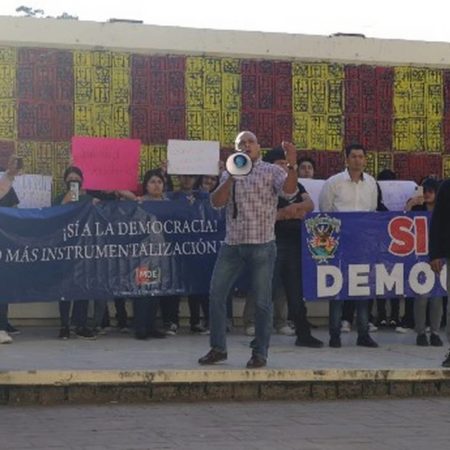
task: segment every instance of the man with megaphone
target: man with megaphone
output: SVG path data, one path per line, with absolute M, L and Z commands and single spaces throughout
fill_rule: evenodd
M 255 339 L 251 342 L 252 354 L 246 368 L 260 368 L 266 365 L 272 325 L 272 282 L 276 252 L 274 228 L 277 214 L 278 195 L 290 200 L 297 192 L 296 149 L 292 143 L 283 142 L 282 147 L 286 154 L 286 169 L 261 161 L 261 149 L 254 132 L 242 131 L 237 136 L 235 142 L 236 153 L 231 156 L 227 162 L 227 171 L 223 173 L 219 186 L 211 195 L 211 202 L 214 208 L 226 208 L 226 232 L 225 241 L 219 252 L 212 276 L 210 290 L 210 351 L 198 360 L 203 366 L 227 360 L 226 335 L 226 301 L 229 293 L 244 268 L 250 272 L 252 293 L 255 300 Z

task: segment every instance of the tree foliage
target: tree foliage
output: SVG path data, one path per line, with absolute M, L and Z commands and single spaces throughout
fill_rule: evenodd
M 44 10 L 40 9 L 35 9 L 26 5 L 22 5 L 16 8 L 16 12 L 20 14 L 25 17 L 45 18 L 49 18 L 78 20 L 78 16 L 73 15 L 66 12 L 64 12 L 57 16 L 45 16 Z

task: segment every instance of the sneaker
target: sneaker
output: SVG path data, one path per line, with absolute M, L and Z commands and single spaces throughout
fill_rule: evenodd
M 329 347 L 334 348 L 341 348 L 341 341 L 340 337 L 336 336 L 338 337 L 331 337 L 329 341 Z
M 380 327 L 387 327 L 387 321 L 384 319 L 377 321 L 377 326 Z
M 423 333 L 418 335 L 417 336 L 416 341 L 416 345 L 419 346 L 428 346 L 429 344 L 427 336 L 425 333 Z
M 301 337 L 297 337 L 295 344 L 296 346 L 314 348 L 322 348 L 325 344 L 320 340 L 310 335 L 309 336 Z
M 290 327 L 291 326 L 286 325 L 282 327 L 277 329 L 277 333 L 281 335 L 290 336 L 294 336 L 295 334 L 295 330 Z
M 398 323 L 396 320 L 391 319 L 389 322 L 389 327 L 394 328 L 394 329 L 398 327 L 399 324 Z
M 341 332 L 349 333 L 351 330 L 351 325 L 349 321 L 343 320 L 341 323 Z
M 75 333 L 76 337 L 88 340 L 94 340 L 96 339 L 96 335 L 95 334 L 90 328 L 86 327 L 78 327 L 80 328 L 76 328 Z
M 395 326 L 395 332 L 403 334 L 408 333 L 409 328 L 405 328 L 401 326 L 397 326 L 396 328 Z
M 6 331 L 2 330 L 0 330 L 0 344 L 5 344 L 12 343 L 13 340 Z
M 443 343 L 439 335 L 435 333 L 431 333 L 430 338 L 430 345 L 432 346 L 439 347 L 443 346 Z
M 255 369 L 265 367 L 267 364 L 267 360 L 264 358 L 254 353 L 253 353 L 246 365 L 246 368 L 251 369 Z
M 59 332 L 59 338 L 62 339 L 66 340 L 70 338 L 70 328 L 68 327 L 62 327 Z
M 119 329 L 119 333 L 125 334 L 129 334 L 130 333 L 130 329 L 128 327 L 124 326 L 125 327 L 120 327 Z
M 248 336 L 255 336 L 255 327 L 253 326 L 249 326 L 245 328 L 245 334 Z
M 369 327 L 369 333 L 375 332 L 378 331 L 378 327 L 376 326 L 371 322 L 370 321 L 368 325 Z
M 364 335 L 366 336 L 358 336 L 357 341 L 357 346 L 361 346 L 369 348 L 377 348 L 378 346 L 378 344 L 368 335 Z
M 198 362 L 201 365 L 209 365 L 213 364 L 227 360 L 227 352 L 222 351 L 214 349 L 211 349 L 207 354 L 199 359 Z
M 165 334 L 171 336 L 173 336 L 177 334 L 178 326 L 174 323 L 170 323 L 165 326 Z
M 201 324 L 191 325 L 190 330 L 191 332 L 196 334 L 205 335 L 209 334 L 209 330 L 204 327 Z
M 6 332 L 11 335 L 16 335 L 21 334 L 21 331 L 14 327 L 8 322 Z
M 450 349 L 449 351 L 445 357 L 444 361 L 442 362 L 442 366 L 448 368 L 450 368 Z

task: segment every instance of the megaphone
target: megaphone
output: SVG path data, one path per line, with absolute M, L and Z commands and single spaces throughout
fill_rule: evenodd
M 252 161 L 249 156 L 245 153 L 241 151 L 237 151 L 237 152 L 230 155 L 226 161 L 225 167 L 228 172 L 233 176 L 245 176 L 249 174 L 253 169 L 253 165 Z

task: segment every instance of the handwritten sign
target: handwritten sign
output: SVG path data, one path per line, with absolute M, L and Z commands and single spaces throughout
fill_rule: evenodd
M 52 177 L 48 176 L 31 174 L 22 175 L 16 176 L 13 183 L 13 187 L 20 202 L 18 206 L 20 208 L 39 208 L 51 206 L 51 193 Z M 2 176 L 3 172 L 0 172 L 0 176 Z
M 414 181 L 407 181 L 394 180 L 390 181 L 379 181 L 378 183 L 380 187 L 382 192 L 383 202 L 389 211 L 404 211 L 406 203 L 410 198 L 414 196 L 417 185 Z
M 132 139 L 98 138 L 88 137 L 72 137 L 72 152 L 73 164 L 78 167 L 83 171 L 84 179 L 83 187 L 87 189 L 98 190 L 129 190 L 136 191 L 138 184 L 138 169 L 140 154 L 140 140 Z
M 174 174 L 197 175 L 218 175 L 219 171 L 219 167 L 220 149 L 219 142 L 215 141 L 197 141 L 175 140 L 168 140 L 168 174 Z

